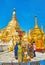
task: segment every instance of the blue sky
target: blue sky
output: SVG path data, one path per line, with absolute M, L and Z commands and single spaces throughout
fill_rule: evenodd
M 40 29 L 42 24 L 44 28 L 44 32 L 45 30 L 45 0 L 0 0 L 0 29 L 2 29 L 7 26 L 8 22 L 11 20 L 12 16 L 13 8 L 16 8 L 16 15 L 18 22 L 20 26 L 24 31 L 28 31 L 29 29 L 33 29 L 34 27 L 34 16 L 37 16 L 38 18 L 38 25 Z

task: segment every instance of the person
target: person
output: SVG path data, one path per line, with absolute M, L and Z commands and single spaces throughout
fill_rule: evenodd
M 29 43 L 28 48 L 28 55 L 31 57 L 29 58 L 33 58 L 33 47 L 31 43 Z
M 15 58 L 18 59 L 18 43 L 16 41 L 16 44 L 14 48 L 14 50 Z
M 22 62 L 22 47 L 21 42 L 19 42 L 18 49 L 18 62 Z
M 33 45 L 34 53 L 34 57 L 36 57 L 36 46 L 34 41 L 32 44 Z

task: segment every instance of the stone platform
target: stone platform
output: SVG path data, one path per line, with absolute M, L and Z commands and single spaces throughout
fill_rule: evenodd
M 40 64 L 45 65 L 45 53 L 36 52 L 36 57 L 33 58 L 33 60 L 32 58 L 30 62 L 24 63 L 18 63 L 18 59 L 17 61 L 14 56 L 14 51 L 8 52 L 10 51 L 6 51 L 4 52 L 0 52 L 0 65 L 42 65 Z

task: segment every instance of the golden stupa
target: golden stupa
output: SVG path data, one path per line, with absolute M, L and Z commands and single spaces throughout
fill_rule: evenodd
M 11 20 L 6 27 L 7 28 L 5 28 L 1 30 L 0 31 L 0 39 L 5 43 L 6 42 L 10 42 L 8 41 L 12 40 L 12 47 L 11 45 L 12 50 L 13 50 L 15 43 L 20 41 L 20 36 L 19 36 L 21 31 L 22 34 L 23 32 L 20 27 L 17 21 L 16 17 L 16 13 L 15 8 L 12 15 L 12 19 Z
M 35 15 L 35 22 L 34 29 L 30 31 L 31 41 L 32 43 L 34 41 L 36 44 L 36 48 L 39 49 L 44 49 L 44 35 L 43 26 L 42 29 L 39 29 L 38 24 L 37 17 Z
M 22 38 L 23 42 L 27 44 L 29 42 L 28 39 L 28 33 L 26 32 Z

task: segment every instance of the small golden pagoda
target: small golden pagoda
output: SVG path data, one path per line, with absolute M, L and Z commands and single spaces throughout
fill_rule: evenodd
M 45 32 L 44 34 L 44 47 L 45 45 Z
M 26 32 L 22 38 L 22 39 L 24 43 L 28 43 L 28 33 Z
M 33 31 L 32 29 L 30 33 L 31 37 L 31 42 L 35 41 L 36 45 L 36 48 L 39 49 L 44 49 L 44 34 L 43 27 L 41 31 L 41 29 L 39 29 L 38 25 L 37 16 L 35 16 L 35 23 Z

